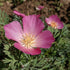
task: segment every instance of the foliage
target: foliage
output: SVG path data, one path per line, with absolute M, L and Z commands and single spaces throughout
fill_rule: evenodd
M 8 23 L 9 22 L 9 18 L 7 14 L 6 15 L 5 11 L 1 11 L 0 9 L 0 24 L 4 25 Z
M 8 16 L 7 15 L 5 19 L 4 17 L 4 13 L 0 13 L 0 15 L 3 14 L 1 18 L 0 19 L 0 25 L 3 25 L 3 26 L 1 26 L 0 33 L 0 39 L 1 37 L 0 43 L 0 47 L 2 51 L 0 51 L 1 52 L 0 55 L 1 57 L 4 56 L 4 58 L 0 59 L 1 63 L 0 64 L 0 70 L 70 70 L 70 66 L 69 68 L 70 64 L 70 39 L 69 41 L 70 35 L 68 34 L 70 34 L 69 30 L 67 28 L 66 24 L 65 24 L 63 29 L 61 30 L 54 29 L 49 26 L 47 28 L 47 24 L 45 24 L 46 27 L 44 28 L 50 30 L 53 34 L 55 38 L 55 42 L 53 44 L 51 48 L 47 49 L 41 49 L 42 51 L 43 52 L 39 55 L 32 56 L 30 55 L 25 54 L 15 48 L 14 47 L 13 45 L 14 41 L 9 40 L 5 38 L 5 36 L 3 28 L 4 25 L 7 24 L 8 24 L 8 19 L 7 21 Z M 14 16 L 13 20 L 17 20 L 22 23 L 21 20 L 21 18 L 16 16 Z M 3 21 L 4 18 L 4 23 Z M 43 22 L 45 23 L 44 20 Z M 3 63 L 3 67 L 2 65 Z

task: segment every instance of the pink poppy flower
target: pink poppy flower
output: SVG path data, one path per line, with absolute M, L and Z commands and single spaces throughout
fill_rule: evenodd
M 45 20 L 47 24 L 51 26 L 51 27 L 57 29 L 55 28 L 60 29 L 62 29 L 64 27 L 63 22 L 61 22 L 57 15 L 53 15 L 48 18 L 45 19 L 47 20 Z
M 14 21 L 4 26 L 5 34 L 5 36 L 9 39 L 11 39 L 17 42 L 15 44 L 14 42 L 14 47 L 27 54 L 36 55 L 40 54 L 41 52 L 40 48 L 50 48 L 53 42 L 54 42 L 54 38 L 52 33 L 51 32 L 47 30 L 43 31 L 44 27 L 44 25 L 42 21 L 41 21 L 37 15 L 31 15 L 27 16 L 24 16 L 23 21 L 23 30 L 19 22 L 18 21 Z
M 40 6 L 36 7 L 36 10 L 41 10 L 45 7 L 43 6 Z

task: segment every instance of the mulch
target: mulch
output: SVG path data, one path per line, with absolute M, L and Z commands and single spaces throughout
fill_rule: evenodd
M 2 7 L 0 7 L 0 9 L 5 11 L 7 14 L 12 16 L 13 14 L 13 10 L 16 10 L 27 15 L 38 14 L 40 14 L 42 18 L 43 17 L 48 17 L 54 14 L 59 16 L 61 20 L 65 23 L 70 23 L 69 19 L 70 21 L 70 0 L 65 0 L 67 1 L 63 0 L 57 0 L 59 1 L 51 0 L 27 0 L 21 4 L 16 4 L 18 5 L 14 6 L 13 3 L 9 3 L 8 0 L 6 3 L 5 1 Z M 41 5 L 45 7 L 41 10 L 40 11 L 36 10 L 36 6 L 37 8 L 40 4 Z

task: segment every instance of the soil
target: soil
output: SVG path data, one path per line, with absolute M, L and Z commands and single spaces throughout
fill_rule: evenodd
M 66 23 L 70 23 L 69 19 L 70 21 L 70 0 L 57 0 L 59 1 L 55 0 L 26 0 L 26 1 L 20 4 L 20 3 L 15 6 L 14 5 L 13 3 L 6 1 L 8 2 L 3 2 L 3 6 L 0 7 L 0 9 L 4 10 L 7 14 L 12 16 L 13 14 L 13 10 L 16 10 L 27 15 L 38 14 L 40 14 L 42 18 L 43 17 L 48 17 L 54 14 L 58 15 L 63 22 Z M 36 10 L 36 6 L 37 8 L 40 4 L 41 5 L 45 7 L 41 10 L 40 11 Z

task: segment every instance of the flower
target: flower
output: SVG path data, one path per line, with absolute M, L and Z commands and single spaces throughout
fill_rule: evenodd
M 36 7 L 36 10 L 41 10 L 45 7 L 43 6 L 40 6 Z
M 60 29 L 62 29 L 64 27 L 63 22 L 61 22 L 57 15 L 53 15 L 48 18 L 45 19 L 47 20 L 45 20 L 47 24 L 51 26 L 51 27 L 57 29 L 55 28 Z
M 52 33 L 48 30 L 43 31 L 44 27 L 44 25 L 42 21 L 41 21 L 37 15 L 30 15 L 28 16 L 24 16 L 23 20 L 22 18 L 23 22 L 23 30 L 19 22 L 18 21 L 14 21 L 10 23 L 5 25 L 4 28 L 5 32 L 5 36 L 9 39 L 11 39 L 15 41 L 17 42 L 15 44 L 14 42 L 14 47 L 27 54 L 36 55 L 40 54 L 41 52 L 40 48 L 50 48 L 53 42 L 54 42 L 54 38 Z

